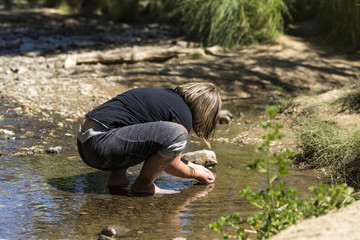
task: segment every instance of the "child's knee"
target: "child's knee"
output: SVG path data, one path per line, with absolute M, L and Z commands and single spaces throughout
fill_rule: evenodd
M 171 131 L 169 132 L 169 136 L 170 135 L 166 144 L 164 144 L 163 149 L 159 150 L 158 154 L 165 157 L 174 158 L 180 154 L 185 148 L 187 143 L 187 134 L 184 129 L 180 125 L 176 123 L 172 123 L 171 127 Z

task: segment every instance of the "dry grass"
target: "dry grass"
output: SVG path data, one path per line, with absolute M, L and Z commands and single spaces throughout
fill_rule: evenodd
M 333 183 L 346 182 L 350 185 L 359 188 L 360 184 L 360 127 L 355 127 L 352 129 L 345 130 L 339 127 L 335 122 L 329 121 L 324 121 L 312 115 L 299 117 L 298 120 L 299 127 L 296 131 L 297 141 L 301 151 L 297 158 L 297 161 L 305 161 L 307 165 L 318 169 L 323 168 L 327 169 L 329 178 Z

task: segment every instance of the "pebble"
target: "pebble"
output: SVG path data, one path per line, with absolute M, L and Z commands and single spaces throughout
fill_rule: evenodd
M 115 225 L 109 225 L 104 227 L 101 232 L 99 237 L 98 240 L 103 240 L 114 239 L 122 237 L 125 237 L 131 230 L 127 228 L 120 225 Z
M 0 135 L 15 135 L 15 133 L 13 131 L 5 129 L 0 129 Z
M 54 147 L 50 147 L 44 151 L 47 153 L 54 154 L 59 154 L 61 152 L 62 148 L 61 146 L 58 146 Z

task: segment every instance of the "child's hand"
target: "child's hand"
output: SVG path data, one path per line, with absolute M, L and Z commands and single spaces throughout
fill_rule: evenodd
M 188 166 L 193 168 L 194 170 L 194 178 L 199 181 L 203 183 L 212 183 L 215 181 L 215 177 L 213 173 L 209 170 L 203 166 L 198 164 L 195 164 L 190 162 L 189 161 Z
M 203 183 L 209 184 L 210 183 L 214 183 L 215 181 L 215 177 L 213 173 L 207 169 L 205 167 L 205 170 L 200 169 L 196 169 L 194 178 L 199 181 Z

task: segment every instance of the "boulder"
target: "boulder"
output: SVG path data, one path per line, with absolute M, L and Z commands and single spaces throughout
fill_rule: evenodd
M 212 167 L 216 165 L 217 164 L 216 155 L 214 151 L 208 150 L 198 150 L 198 151 L 183 153 L 182 155 L 182 159 L 197 164 L 207 167 Z

